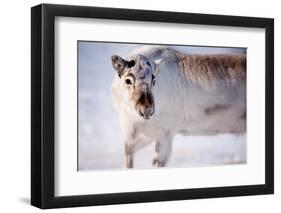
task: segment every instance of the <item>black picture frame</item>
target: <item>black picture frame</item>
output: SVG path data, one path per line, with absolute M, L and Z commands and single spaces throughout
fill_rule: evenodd
M 119 9 L 96 7 L 43 4 L 31 8 L 31 204 L 42 209 L 51 208 L 114 204 L 191 199 L 254 195 L 274 193 L 274 19 L 264 18 L 214 15 L 142 10 Z M 261 28 L 265 29 L 266 39 L 265 57 L 266 65 L 265 63 L 266 105 L 265 165 L 265 184 L 257 185 L 235 186 L 216 187 L 212 188 L 185 189 L 154 191 L 103 194 L 62 196 L 56 197 L 54 193 L 55 185 L 54 145 L 55 139 L 55 83 L 54 52 L 55 48 L 54 43 L 54 21 L 57 16 L 69 17 L 92 18 L 119 20 L 127 20 L 151 22 L 159 22 L 224 26 L 231 26 L 257 28 Z

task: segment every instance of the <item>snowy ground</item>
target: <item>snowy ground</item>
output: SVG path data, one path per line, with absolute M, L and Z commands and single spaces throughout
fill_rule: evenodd
M 119 54 L 124 57 L 133 49 L 140 45 L 109 44 L 88 42 L 84 42 L 79 44 L 79 112 L 78 163 L 78 171 L 92 170 L 119 169 L 123 168 L 123 143 L 120 131 L 118 116 L 113 107 L 110 94 L 110 87 L 114 74 L 110 60 L 111 55 L 115 54 Z M 225 135 L 212 136 L 208 137 L 204 136 L 191 136 L 187 137 L 178 135 L 174 139 L 172 155 L 168 167 L 188 167 L 246 163 L 246 135 L 241 136 Z M 136 153 L 135 158 L 135 168 L 150 168 L 154 152 L 154 148 L 152 144 Z M 180 51 L 201 53 L 203 52 L 212 53 L 243 52 L 243 49 L 204 48 L 184 47 L 180 47 Z

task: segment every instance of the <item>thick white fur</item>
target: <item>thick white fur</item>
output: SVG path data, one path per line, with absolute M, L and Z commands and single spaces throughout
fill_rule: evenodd
M 218 88 L 208 88 L 190 81 L 184 77 L 183 72 L 177 62 L 177 57 L 173 49 L 162 47 L 147 47 L 145 46 L 134 51 L 128 58 L 133 58 L 139 54 L 146 56 L 149 60 L 153 61 L 161 59 L 161 63 L 158 66 L 158 73 L 156 77 L 156 83 L 152 90 L 155 103 L 155 112 L 152 118 L 148 120 L 141 118 L 130 104 L 128 99 L 128 95 L 120 78 L 116 75 L 112 85 L 112 96 L 114 105 L 120 116 L 120 123 L 125 143 L 125 165 L 132 168 L 133 155 L 135 151 L 150 143 L 155 142 L 155 148 L 156 154 L 153 163 L 156 166 L 165 166 L 171 154 L 173 136 L 178 133 L 186 135 L 212 135 L 220 133 L 233 133 L 237 134 L 245 132 L 246 128 L 245 119 L 238 119 L 246 110 L 245 101 L 245 83 L 236 83 L 230 90 L 227 81 L 217 81 Z M 217 104 L 224 104 L 231 106 L 229 110 L 210 116 L 205 113 L 206 108 L 214 106 Z

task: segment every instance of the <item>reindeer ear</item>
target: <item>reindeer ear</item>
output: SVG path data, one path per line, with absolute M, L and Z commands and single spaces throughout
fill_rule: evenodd
M 113 55 L 111 58 L 112 64 L 114 68 L 117 72 L 120 78 L 121 76 L 122 75 L 124 70 L 127 65 L 127 61 L 122 58 L 121 57 L 117 55 Z
M 154 65 L 153 74 L 155 76 L 158 74 L 160 65 L 163 59 L 158 59 L 154 61 Z

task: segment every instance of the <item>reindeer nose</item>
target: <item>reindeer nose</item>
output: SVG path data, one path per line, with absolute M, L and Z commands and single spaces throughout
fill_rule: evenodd
M 152 107 L 140 107 L 140 108 L 139 112 L 142 117 L 146 119 L 149 119 L 152 115 L 154 111 Z

